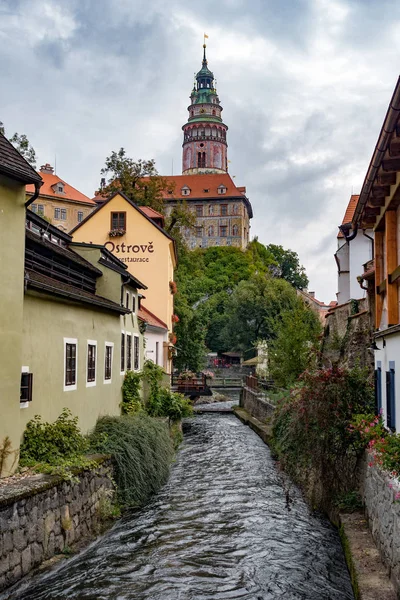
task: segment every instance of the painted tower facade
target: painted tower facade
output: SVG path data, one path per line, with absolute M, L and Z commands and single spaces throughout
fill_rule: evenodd
M 227 173 L 227 133 L 228 127 L 223 123 L 221 115 L 223 109 L 220 104 L 215 85 L 213 73 L 208 68 L 208 63 L 206 57 L 206 45 L 204 44 L 204 50 L 202 68 L 197 74 L 195 83 L 190 97 L 191 103 L 188 108 L 189 114 L 188 122 L 182 128 L 184 133 L 182 171 L 183 175 Z

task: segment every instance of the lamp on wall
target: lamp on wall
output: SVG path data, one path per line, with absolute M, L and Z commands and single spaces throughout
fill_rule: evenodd
M 377 345 L 375 340 L 373 340 L 371 344 L 368 348 L 368 350 L 374 351 L 379 350 L 381 349 L 377 346 Z

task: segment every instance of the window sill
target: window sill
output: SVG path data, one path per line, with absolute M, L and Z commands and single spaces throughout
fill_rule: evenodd
M 103 383 L 106 384 L 111 384 L 112 382 L 112 380 L 110 379 L 106 379 L 108 380 L 104 380 Z
M 73 384 L 75 385 L 65 385 L 63 386 L 63 390 L 64 392 L 75 391 L 77 390 L 77 384 Z
M 27 401 L 23 402 L 20 402 L 20 409 L 24 409 L 28 408 L 30 403 Z
M 96 380 L 95 381 L 87 382 L 86 381 L 86 386 L 87 388 L 91 387 L 95 387 L 97 383 Z

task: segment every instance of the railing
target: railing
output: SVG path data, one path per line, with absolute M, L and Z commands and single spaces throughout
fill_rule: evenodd
M 260 379 L 252 375 L 245 377 L 245 383 L 246 387 L 258 392 L 264 392 L 270 390 L 273 386 L 272 380 Z
M 202 373 L 201 375 L 189 378 L 184 378 L 180 374 L 176 375 L 171 375 L 171 385 L 173 388 L 177 388 L 178 392 L 189 395 L 198 393 L 202 392 L 207 389 L 206 377 Z
M 234 387 L 242 387 L 243 383 L 243 377 L 232 377 L 220 378 L 216 377 L 208 380 L 208 384 L 210 388 L 219 387 L 223 388 Z

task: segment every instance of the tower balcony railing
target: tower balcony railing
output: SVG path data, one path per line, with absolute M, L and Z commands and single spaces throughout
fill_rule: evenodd
M 184 142 L 201 141 L 207 141 L 209 140 L 214 141 L 218 141 L 222 143 L 226 144 L 226 139 L 223 138 L 219 136 L 185 136 L 184 138 Z

